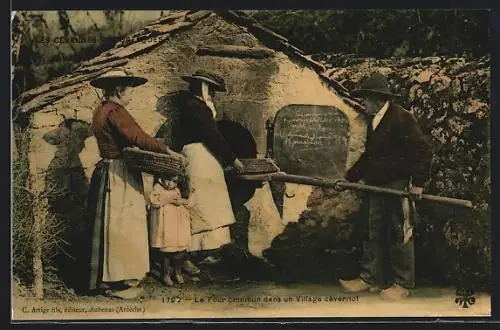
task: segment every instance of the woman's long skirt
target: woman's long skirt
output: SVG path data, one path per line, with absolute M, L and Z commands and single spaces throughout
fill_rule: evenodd
M 89 221 L 91 229 L 90 278 L 90 290 L 98 288 L 102 282 L 117 282 L 125 280 L 141 280 L 149 271 L 149 249 L 147 225 L 146 204 L 143 191 L 142 177 L 140 172 L 136 172 L 127 167 L 123 159 L 115 159 L 111 160 L 101 160 L 94 170 L 90 185 L 88 201 Z
M 226 183 L 223 170 L 216 158 L 210 153 L 202 143 L 195 143 L 184 146 L 182 152 L 189 162 L 186 170 L 191 184 L 194 189 L 195 199 L 196 201 L 194 206 L 189 208 L 191 220 L 191 241 L 188 251 L 210 250 L 215 249 L 232 242 L 228 225 L 235 223 L 235 217 L 232 208 Z

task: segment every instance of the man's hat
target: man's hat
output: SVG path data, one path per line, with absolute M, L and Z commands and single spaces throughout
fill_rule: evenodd
M 380 95 L 388 97 L 399 97 L 399 95 L 391 93 L 388 82 L 386 77 L 380 73 L 375 73 L 370 77 L 365 80 L 360 86 L 359 88 L 351 92 L 351 96 L 358 98 L 363 97 L 369 95 Z
M 225 82 L 223 78 L 216 74 L 202 70 L 198 70 L 193 74 L 189 76 L 182 76 L 182 79 L 190 83 L 195 80 L 198 80 L 205 81 L 214 86 L 215 90 L 221 92 L 225 92 L 227 91 Z
M 97 88 L 104 89 L 113 87 L 118 86 L 126 86 L 135 87 L 144 84 L 149 80 L 143 77 L 134 76 L 125 70 L 120 68 L 116 68 L 107 72 L 95 79 L 90 82 L 91 85 Z

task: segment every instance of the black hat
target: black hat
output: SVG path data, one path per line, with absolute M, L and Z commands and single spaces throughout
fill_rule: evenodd
M 391 93 L 388 82 L 386 77 L 380 73 L 375 73 L 361 84 L 359 88 L 351 92 L 352 97 L 358 98 L 369 95 L 380 95 L 388 97 L 399 97 L 399 95 Z
M 116 68 L 107 72 L 95 79 L 90 82 L 91 85 L 97 88 L 103 89 L 110 88 L 117 86 L 126 86 L 135 87 L 143 84 L 149 81 L 143 77 L 134 76 L 125 70 L 120 68 Z
M 193 75 L 187 76 L 183 76 L 182 79 L 188 82 L 192 82 L 194 80 L 200 80 L 205 81 L 209 83 L 214 86 L 216 91 L 222 92 L 226 92 L 227 91 L 225 82 L 223 78 L 216 74 L 202 70 L 197 70 Z

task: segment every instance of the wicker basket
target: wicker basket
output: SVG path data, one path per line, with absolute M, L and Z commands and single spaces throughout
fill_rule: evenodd
M 183 165 L 181 161 L 172 157 L 167 154 L 157 153 L 143 150 L 136 148 L 125 148 L 123 151 L 124 158 L 128 165 L 143 172 L 155 175 L 184 175 L 185 173 Z M 245 167 L 245 171 L 242 175 L 248 175 L 263 174 L 279 172 L 279 169 L 272 159 L 265 159 L 239 159 Z M 230 168 L 226 170 L 233 170 Z
M 138 148 L 125 148 L 123 151 L 124 159 L 130 167 L 134 168 L 146 173 L 162 176 L 165 175 L 184 175 L 184 168 L 181 160 L 176 159 L 167 154 L 158 153 L 142 150 Z
M 265 159 L 239 159 L 245 167 L 245 171 L 242 175 L 250 175 L 263 174 L 279 172 L 280 170 L 276 164 L 274 163 L 272 159 L 267 158 Z

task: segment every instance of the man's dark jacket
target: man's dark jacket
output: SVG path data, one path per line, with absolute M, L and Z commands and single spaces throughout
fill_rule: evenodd
M 347 173 L 346 178 L 352 182 L 364 180 L 366 184 L 377 185 L 382 185 L 389 182 L 411 178 L 413 185 L 422 187 L 429 178 L 432 159 L 432 148 L 425 138 L 413 114 L 391 102 L 387 111 L 379 124 L 374 131 L 368 134 L 365 151 L 360 158 Z

